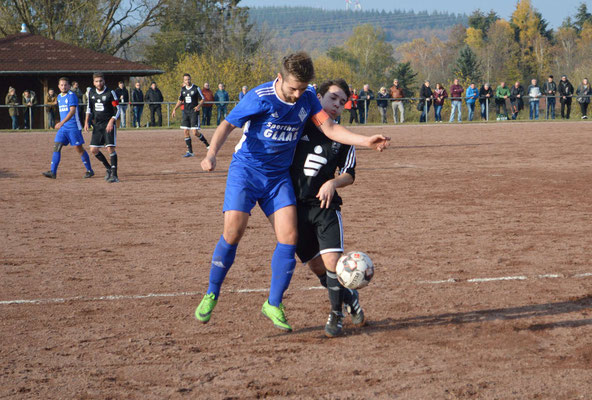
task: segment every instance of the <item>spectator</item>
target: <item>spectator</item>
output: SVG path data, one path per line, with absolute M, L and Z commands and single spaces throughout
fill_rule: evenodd
M 587 114 L 587 110 L 590 103 L 590 96 L 592 95 L 592 91 L 589 82 L 587 78 L 584 78 L 581 83 L 578 87 L 576 94 L 578 95 L 577 100 L 580 105 L 582 117 L 582 119 L 588 119 Z
M 349 124 L 350 123 L 354 122 L 359 123 L 358 119 L 358 115 L 357 111 L 358 107 L 358 101 L 359 97 L 357 93 L 357 90 L 350 87 L 350 93 L 351 93 L 350 97 L 344 106 L 344 108 L 348 110 L 350 114 Z
M 46 110 L 48 121 L 48 126 L 50 129 L 54 129 L 56 121 L 57 105 L 57 97 L 55 93 L 54 89 L 48 89 L 48 92 L 45 103 L 48 107 L 47 106 Z
M 469 88 L 467 88 L 466 95 L 466 102 L 468 110 L 468 119 L 469 121 L 473 121 L 474 114 L 476 101 L 479 97 L 479 91 L 474 83 L 471 83 Z
M 229 93 L 224 89 L 224 84 L 220 83 L 218 85 L 218 89 L 215 94 L 214 98 L 216 102 L 217 112 L 217 126 L 226 118 L 229 98 Z
M 523 100 L 524 94 L 524 89 L 521 84 L 517 81 L 510 91 L 510 98 L 512 109 L 512 120 L 516 120 L 520 111 L 524 108 L 524 104 Z
M 537 79 L 532 79 L 531 84 L 528 88 L 528 93 L 530 109 L 530 113 L 529 114 L 530 120 L 539 120 L 539 104 L 542 93 L 537 83 Z
M 313 89 L 314 87 L 315 93 L 318 91 L 318 85 L 315 83 L 313 83 L 312 85 Z
M 365 124 L 367 119 L 368 113 L 369 113 L 370 101 L 374 99 L 374 92 L 370 89 L 368 84 L 365 84 L 362 91 L 360 91 L 359 96 L 358 106 L 359 114 L 359 118 L 360 124 Z
M 553 75 L 549 75 L 548 80 L 543 86 L 543 91 L 546 98 L 546 119 L 555 119 L 555 111 L 557 86 L 553 79 Z
M 238 100 L 240 101 L 246 95 L 248 91 L 248 87 L 246 86 L 242 86 L 241 91 L 238 96 Z
M 79 109 L 85 108 L 83 109 L 87 110 L 88 109 L 88 105 L 89 95 L 91 88 L 92 87 L 87 87 L 85 92 L 83 96 L 83 100 L 84 108 L 82 104 L 79 104 Z M 93 126 L 94 114 L 92 110 L 91 109 L 89 120 L 89 128 Z
M 5 98 L 5 104 L 7 105 L 14 106 L 8 108 L 9 116 L 11 117 L 12 125 L 13 130 L 19 130 L 18 115 L 18 107 L 19 103 L 15 88 L 9 87 L 8 93 Z
M 418 111 L 421 111 L 420 120 L 419 122 L 427 122 L 427 117 L 432 101 L 433 97 L 433 93 L 430 87 L 430 83 L 427 79 L 420 89 L 420 100 L 418 104 Z
M 130 100 L 129 92 L 125 85 L 124 81 L 119 81 L 118 87 L 115 91 L 117 97 L 119 102 L 120 114 L 120 127 L 125 128 L 126 126 L 128 105 Z M 90 120 L 92 121 L 92 117 Z
M 574 92 L 574 88 L 568 79 L 566 75 L 563 75 L 558 85 L 558 90 L 560 98 L 561 108 L 561 115 L 562 119 L 570 119 L 571 107 L 572 101 L 572 97 Z M 567 108 L 567 110 L 564 109 Z
M 488 120 L 488 112 L 489 106 L 493 97 L 493 91 L 489 83 L 485 83 L 481 88 L 479 92 L 480 103 L 481 109 L 481 120 Z
M 78 99 L 79 105 L 83 103 L 83 97 L 84 93 L 82 93 L 82 92 L 77 81 L 72 81 L 70 90 L 76 95 Z M 86 113 L 86 110 L 79 106 L 78 110 L 80 121 L 85 121 L 86 116 L 85 111 Z
M 132 92 L 131 97 L 132 106 L 133 112 L 133 126 L 137 128 L 141 128 L 141 117 L 143 112 L 144 104 L 144 95 L 141 89 L 140 82 L 136 82 L 135 87 Z
M 155 82 L 152 82 L 150 88 L 147 90 L 145 98 L 147 103 L 149 104 L 150 116 L 150 126 L 162 126 L 162 104 L 161 104 L 164 100 L 163 96 L 160 90 Z M 158 122 L 155 121 L 155 115 L 157 118 Z
M 24 110 L 24 129 L 32 129 L 33 125 L 33 114 L 32 107 L 36 104 L 36 100 L 35 93 L 32 91 L 27 89 L 23 92 L 22 99 L 22 104 L 26 106 Z
M 381 118 L 381 123 L 386 125 L 387 121 L 387 110 L 388 104 L 389 94 L 386 89 L 386 87 L 381 87 L 377 95 L 377 104 Z
M 211 118 L 214 99 L 214 95 L 209 86 L 209 82 L 205 82 L 203 88 L 201 89 L 204 100 L 202 107 L 203 112 L 202 121 L 202 125 L 207 126 L 211 125 Z
M 441 83 L 437 83 L 434 91 L 433 92 L 434 103 L 435 121 L 440 123 L 442 122 L 441 113 L 445 99 L 449 96 Z
M 506 86 L 506 82 L 501 82 L 499 86 L 496 88 L 495 99 L 497 116 L 497 120 L 507 120 L 507 110 L 506 101 L 509 97 L 511 95 L 510 91 Z M 503 107 L 503 113 L 500 112 Z
M 458 118 L 458 122 L 461 122 L 461 112 L 462 100 L 464 92 L 463 87 L 459 83 L 459 79 L 454 79 L 453 85 L 451 85 L 450 90 L 451 104 L 452 108 L 449 123 L 453 122 L 454 118 L 455 110 L 457 110 Z
M 392 104 L 392 109 L 394 122 L 396 125 L 397 121 L 396 110 L 399 109 L 400 122 L 404 124 L 404 105 L 402 100 L 396 100 L 399 99 L 404 99 L 405 95 L 403 88 L 399 84 L 398 79 L 394 79 L 393 84 L 390 89 L 390 97 L 393 99 Z

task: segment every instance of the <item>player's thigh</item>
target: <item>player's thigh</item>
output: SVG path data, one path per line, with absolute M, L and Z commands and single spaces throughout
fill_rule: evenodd
M 316 229 L 310 218 L 311 208 L 303 205 L 297 205 L 297 222 L 298 236 L 296 253 L 302 263 L 307 263 L 319 255 L 319 246 L 316 234 Z
M 232 245 L 238 244 L 245 232 L 248 222 L 249 218 L 249 214 L 245 212 L 234 210 L 229 210 L 224 213 L 224 226 L 223 235 L 226 242 Z
M 295 205 L 289 205 L 276 211 L 268 217 L 274 229 L 276 236 L 278 242 L 283 244 L 296 245 L 298 236 L 297 225 L 297 213 Z
M 335 257 L 329 255 L 331 254 L 342 254 L 344 249 L 343 242 L 343 225 L 340 211 L 329 209 L 323 209 L 317 208 L 317 213 L 314 220 L 316 231 L 315 233 L 319 244 L 319 252 L 321 256 L 328 254 L 326 260 L 331 260 Z M 327 265 L 329 270 L 334 271 L 334 264 L 332 265 Z
M 94 124 L 92 133 L 91 138 L 90 146 L 93 147 L 104 147 L 106 142 L 106 124 Z

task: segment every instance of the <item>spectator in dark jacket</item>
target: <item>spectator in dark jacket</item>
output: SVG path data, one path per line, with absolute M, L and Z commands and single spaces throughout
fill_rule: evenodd
M 480 88 L 479 95 L 481 110 L 481 116 L 482 120 L 488 120 L 488 108 L 491 104 L 493 97 L 493 91 L 489 83 L 486 83 Z
M 577 100 L 580 105 L 581 109 L 582 119 L 588 119 L 587 114 L 587 110 L 589 105 L 591 101 L 590 97 L 592 94 L 591 86 L 587 78 L 584 78 L 581 83 L 578 87 L 576 94 L 578 95 Z
M 459 80 L 455 78 L 453 84 L 450 88 L 451 108 L 451 113 L 449 123 L 454 121 L 455 110 L 457 110 L 458 122 L 462 121 L 461 117 L 462 109 L 462 99 L 464 96 L 464 91 L 463 87 L 459 84 Z
M 522 85 L 517 81 L 514 85 L 510 91 L 510 98 L 512 109 L 512 120 L 516 120 L 518 116 L 520 111 L 524 108 L 524 103 L 523 98 L 525 93 Z
M 420 89 L 420 101 L 418 105 L 418 110 L 421 110 L 420 121 L 418 122 L 427 122 L 427 117 L 432 101 L 433 97 L 433 93 L 430 87 L 430 83 L 427 79 Z
M 14 87 L 9 87 L 9 89 L 5 99 L 5 105 L 14 106 L 8 108 L 9 116 L 11 117 L 12 125 L 13 130 L 19 130 L 18 115 L 18 104 L 19 106 L 18 96 L 16 95 L 16 91 Z
M 571 111 L 572 97 L 574 92 L 574 88 L 568 79 L 566 75 L 563 75 L 558 85 L 558 90 L 560 98 L 561 108 L 561 115 L 562 119 L 569 119 Z M 565 108 L 567 108 L 566 112 L 565 114 Z
M 438 83 L 437 82 L 435 90 L 432 93 L 434 100 L 433 99 L 434 106 L 435 118 L 435 122 L 442 123 L 441 113 L 445 100 L 448 96 L 448 95 L 442 84 Z
M 48 92 L 45 103 L 48 107 L 46 109 L 48 120 L 48 126 L 50 129 L 54 129 L 56 122 L 56 118 L 58 114 L 57 97 L 55 93 L 54 89 L 48 89 Z
M 115 91 L 117 97 L 119 102 L 120 112 L 120 127 L 124 128 L 126 127 L 127 113 L 128 106 L 130 99 L 128 90 L 125 86 L 125 82 L 119 80 L 118 87 Z
M 369 111 L 370 103 L 374 98 L 374 92 L 370 89 L 368 84 L 365 84 L 362 91 L 359 92 L 359 99 L 358 103 L 360 124 L 365 124 Z
M 546 119 L 555 119 L 555 110 L 556 100 L 557 86 L 553 79 L 553 75 L 550 75 L 547 82 L 543 86 L 543 95 L 546 96 Z
M 145 97 L 146 101 L 149 105 L 150 113 L 150 126 L 162 126 L 162 106 L 161 104 L 164 100 L 163 96 L 160 90 L 155 82 L 152 82 L 150 87 L 147 91 Z M 158 122 L 155 122 L 155 115 L 157 116 Z
M 380 90 L 377 95 L 377 105 L 381 116 L 381 120 L 382 124 L 386 124 L 387 122 L 387 114 L 388 100 L 390 96 L 388 92 L 387 91 L 386 87 L 381 87 Z
M 23 92 L 22 99 L 22 104 L 26 106 L 24 109 L 24 129 L 32 129 L 33 125 L 33 113 L 32 109 L 36 102 L 36 97 L 33 91 L 27 89 Z
M 136 82 L 135 87 L 132 92 L 131 99 L 132 103 L 136 103 L 132 105 L 133 113 L 133 126 L 140 129 L 141 123 L 141 118 L 143 110 L 144 104 L 144 95 L 141 89 L 139 82 Z

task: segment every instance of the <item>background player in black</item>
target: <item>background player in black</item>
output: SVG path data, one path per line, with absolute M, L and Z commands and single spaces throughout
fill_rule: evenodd
M 84 128 L 85 132 L 88 133 L 91 114 L 93 117 L 93 129 L 90 147 L 92 154 L 103 163 L 106 169 L 106 173 L 105 180 L 112 183 L 119 182 L 117 167 L 116 138 L 116 132 L 115 123 L 120 114 L 118 99 L 116 93 L 105 86 L 104 74 L 96 72 L 93 76 L 93 83 L 94 87 L 88 92 L 88 104 Z M 100 150 L 101 147 L 106 147 L 110 155 L 110 164 Z
M 184 104 L 182 118 L 181 129 L 184 129 L 185 137 L 185 142 L 187 147 L 187 151 L 184 157 L 190 157 L 194 156 L 191 140 L 190 132 L 193 130 L 196 137 L 200 139 L 208 149 L 209 148 L 209 144 L 205 137 L 201 134 L 200 127 L 199 110 L 200 110 L 204 101 L 203 95 L 198 87 L 192 84 L 190 75 L 186 73 L 183 77 L 183 82 L 184 84 L 181 90 L 180 96 L 171 114 L 174 119 L 176 109 L 182 104 Z
M 343 229 L 340 211 L 342 201 L 335 189 L 350 185 L 354 182 L 356 160 L 354 147 L 334 142 L 326 136 L 309 120 L 306 125 L 296 149 L 291 171 L 292 179 L 297 200 L 298 226 L 298 240 L 296 252 L 303 263 L 307 263 L 328 291 L 331 304 L 331 312 L 324 331 L 328 337 L 339 336 L 342 332 L 343 307 L 344 303 L 351 313 L 354 325 L 360 326 L 365 323 L 363 311 L 359 304 L 357 292 L 344 288 L 339 282 L 335 273 L 337 261 L 343 253 Z M 324 82 L 316 93 L 324 109 L 333 120 L 340 116 L 350 95 L 349 85 L 342 79 Z M 335 170 L 339 168 L 339 175 L 335 177 Z

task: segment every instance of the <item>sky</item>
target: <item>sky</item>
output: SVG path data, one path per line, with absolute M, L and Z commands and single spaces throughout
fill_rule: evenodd
M 376 0 L 359 0 L 363 9 L 393 10 L 397 9 L 419 11 L 445 11 L 469 14 L 476 9 L 480 9 L 484 11 L 494 10 L 503 18 L 508 19 L 515 8 L 517 0 L 473 0 L 469 1 L 463 0 Z M 533 6 L 542 13 L 543 17 L 548 21 L 551 28 L 558 28 L 565 18 L 575 14 L 577 8 L 583 1 L 588 5 L 588 11 L 592 10 L 592 1 L 574 0 L 532 0 Z M 242 0 L 240 5 L 253 7 L 276 6 L 304 6 L 319 7 L 319 0 Z M 330 9 L 345 9 L 345 0 L 323 0 L 321 8 Z

